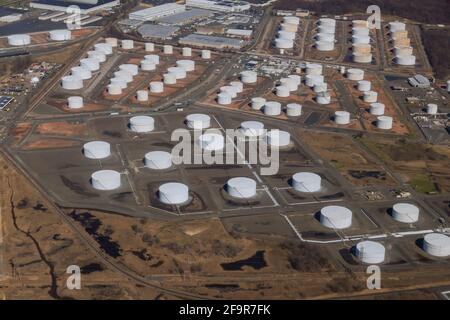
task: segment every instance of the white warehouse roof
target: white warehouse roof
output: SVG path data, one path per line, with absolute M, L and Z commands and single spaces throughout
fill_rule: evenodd
M 159 18 L 171 15 L 185 11 L 185 5 L 182 5 L 174 3 L 169 3 L 141 10 L 133 12 L 129 14 L 129 19 L 145 21 L 150 21 L 155 20 Z

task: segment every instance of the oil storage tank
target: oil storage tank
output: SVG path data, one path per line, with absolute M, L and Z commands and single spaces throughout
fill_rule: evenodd
M 167 74 L 163 74 L 163 81 L 165 85 L 172 85 L 177 83 L 177 79 L 176 74 L 172 73 L 165 73 Z
M 228 180 L 226 185 L 226 189 L 229 195 L 235 198 L 247 199 L 256 196 L 256 181 L 252 179 L 245 177 L 236 177 Z
M 361 80 L 357 82 L 357 89 L 362 92 L 369 91 L 370 91 L 371 87 L 371 82 L 366 80 Z
M 385 247 L 381 244 L 377 242 L 371 241 L 361 241 L 356 245 L 355 250 L 356 255 L 363 263 L 370 264 L 377 264 L 382 263 L 385 259 Z
M 163 203 L 169 205 L 179 205 L 188 202 L 189 198 L 189 189 L 187 185 L 180 183 L 174 182 L 170 182 L 161 185 L 158 190 L 158 199 Z
M 72 96 L 67 99 L 68 104 L 68 108 L 71 109 L 78 109 L 83 108 L 84 104 L 83 103 L 83 97 L 79 96 Z
M 424 236 L 423 247 L 424 251 L 431 255 L 438 257 L 446 257 L 450 256 L 450 238 L 446 235 L 438 233 L 431 233 Z
M 290 133 L 285 131 L 277 130 L 270 130 L 266 135 L 266 142 L 270 145 L 276 147 L 281 147 L 288 146 L 290 143 Z
M 257 82 L 257 73 L 253 71 L 244 71 L 240 73 L 240 75 L 241 81 L 245 84 L 252 84 Z
M 201 58 L 204 59 L 211 59 L 211 51 L 209 50 L 202 50 L 201 53 Z
M 190 72 L 195 70 L 195 61 L 193 60 L 178 60 L 176 63 L 177 67 L 184 69 L 186 72 Z
M 86 158 L 91 159 L 103 159 L 109 157 L 111 154 L 111 150 L 110 145 L 108 142 L 102 141 L 90 141 L 92 142 L 85 143 L 83 146 L 83 153 Z
M 81 66 L 91 71 L 95 71 L 99 70 L 100 66 L 100 61 L 95 58 L 86 58 L 80 60 L 80 66 Z
M 393 118 L 389 116 L 387 116 L 381 115 L 383 116 L 378 116 L 377 119 L 376 125 L 378 129 L 380 129 L 387 130 L 392 129 L 393 122 Z
M 397 203 L 393 205 L 392 210 L 392 216 L 396 221 L 404 223 L 413 223 L 418 221 L 419 217 L 419 213 L 420 211 L 418 207 L 412 204 L 408 203 Z
M 76 66 L 76 67 L 71 68 L 71 75 L 74 76 L 81 78 L 83 80 L 87 80 L 92 78 L 92 73 L 90 70 L 80 66 Z
M 363 92 L 363 101 L 367 103 L 370 103 L 377 102 L 378 97 L 378 93 L 376 91 L 372 91 L 371 90 Z
M 163 48 L 163 53 L 166 54 L 173 54 L 173 46 L 171 45 L 164 45 Z
M 203 129 L 209 128 L 211 124 L 211 119 L 209 115 L 196 113 L 194 114 L 190 114 L 186 116 L 186 123 L 189 128 L 194 129 L 202 130 Z
M 150 88 L 150 92 L 153 93 L 162 93 L 164 90 L 164 86 L 163 82 L 155 81 L 153 81 L 149 83 Z
M 158 55 L 154 54 L 149 54 L 151 55 L 146 55 L 144 56 L 144 60 L 150 61 L 151 62 L 155 64 L 156 65 L 158 65 L 160 62 L 160 57 Z
M 274 116 L 280 115 L 281 113 L 281 103 L 280 103 L 276 101 L 269 101 L 264 104 L 264 110 L 263 110 L 265 115 Z
M 129 50 L 134 48 L 134 41 L 129 39 L 125 39 L 121 41 L 121 45 L 122 49 Z
M 263 123 L 258 121 L 246 121 L 242 122 L 239 129 L 241 133 L 247 137 L 258 137 L 263 135 L 265 131 Z
M 27 34 L 16 34 L 8 36 L 8 44 L 11 46 L 23 46 L 30 45 L 31 43 L 31 37 Z
M 335 111 L 334 116 L 334 120 L 336 124 L 342 125 L 346 125 L 350 123 L 350 113 L 346 111 Z
M 265 104 L 266 103 L 266 99 L 261 97 L 253 97 L 251 100 L 251 106 L 253 110 L 260 110 Z
M 321 224 L 328 228 L 337 229 L 344 229 L 350 227 L 352 222 L 352 211 L 345 207 L 332 205 L 324 207 L 320 210 L 320 220 Z
M 396 56 L 395 60 L 398 65 L 409 66 L 415 65 L 416 61 L 416 57 L 413 55 L 398 55 L 400 56 Z
M 148 168 L 158 170 L 162 170 L 170 168 L 172 165 L 172 157 L 171 153 L 163 151 L 152 151 L 145 154 L 144 159 L 145 166 Z
M 134 76 L 138 75 L 139 71 L 139 69 L 138 65 L 134 64 L 122 64 L 119 66 L 119 70 L 122 70 L 128 72 L 133 76 Z
M 217 95 L 217 100 L 218 104 L 223 105 L 227 105 L 231 104 L 232 100 L 232 98 L 230 94 L 228 93 L 222 92 Z
M 61 84 L 63 89 L 70 90 L 78 90 L 83 88 L 83 81 L 81 78 L 71 75 L 73 76 L 66 76 L 61 79 Z
M 275 48 L 280 49 L 291 49 L 294 47 L 294 43 L 293 40 L 278 38 L 276 39 L 275 40 Z
M 146 71 L 152 71 L 156 69 L 156 64 L 151 61 L 144 59 L 140 61 L 140 64 L 141 70 Z
M 286 105 L 286 112 L 287 116 L 292 117 L 294 117 L 301 116 L 302 112 L 302 105 L 301 105 L 297 103 L 290 103 Z
M 50 40 L 55 41 L 64 41 L 71 40 L 71 30 L 61 29 L 59 30 L 55 30 L 49 31 L 49 34 Z
M 292 186 L 296 191 L 303 192 L 316 192 L 320 190 L 321 188 L 321 179 L 320 175 L 314 173 L 308 172 L 297 172 L 299 173 L 295 173 L 292 177 Z
M 150 132 L 154 130 L 154 118 L 153 118 L 149 116 L 135 116 L 130 118 L 129 123 L 130 130 L 134 132 L 141 133 Z
M 350 68 L 346 70 L 346 75 L 349 80 L 357 81 L 365 79 L 364 78 L 364 70 L 355 68 Z
M 224 138 L 221 134 L 208 132 L 199 136 L 197 143 L 203 149 L 209 151 L 217 151 L 221 150 L 225 147 L 225 143 Z
M 322 51 L 333 51 L 334 49 L 334 41 L 316 41 L 315 45 L 317 50 Z
M 370 114 L 374 115 L 378 115 L 379 116 L 384 114 L 385 110 L 385 105 L 383 103 L 379 103 L 375 102 L 370 104 Z
M 139 102 L 144 102 L 148 101 L 149 97 L 149 92 L 146 90 L 138 90 L 136 93 L 136 97 Z
M 105 43 L 98 43 L 94 45 L 94 50 L 97 52 L 103 53 L 105 55 L 111 55 L 113 52 L 113 47 L 111 44 Z
M 121 177 L 120 173 L 114 170 L 101 170 L 94 172 L 91 176 L 91 183 L 93 187 L 94 188 L 98 190 L 105 190 L 103 191 L 118 189 L 121 185 Z

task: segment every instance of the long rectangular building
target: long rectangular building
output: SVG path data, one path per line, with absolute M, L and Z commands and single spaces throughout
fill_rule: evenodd
M 135 20 L 148 21 L 153 21 L 163 17 L 172 15 L 186 11 L 185 10 L 185 5 L 182 5 L 174 3 L 165 4 L 149 8 L 133 12 L 129 14 L 129 19 Z
M 80 13 L 85 14 L 97 11 L 109 9 L 120 5 L 120 0 L 33 0 L 30 4 L 30 8 L 40 9 L 52 11 L 62 11 L 66 12 L 67 8 L 71 6 L 76 6 L 80 8 Z
M 196 34 L 191 34 L 179 39 L 179 43 L 182 45 L 185 45 L 197 47 L 202 47 L 220 49 L 241 49 L 245 42 L 241 39 L 223 37 L 219 36 L 215 36 Z
M 237 0 L 186 0 L 186 6 L 191 7 L 201 8 L 210 10 L 226 12 L 239 12 L 251 9 L 250 8 L 250 3 L 245 1 Z

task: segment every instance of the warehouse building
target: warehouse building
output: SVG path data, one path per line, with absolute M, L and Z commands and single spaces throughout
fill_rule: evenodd
M 67 8 L 71 6 L 78 6 L 80 9 L 80 13 L 87 14 L 96 11 L 109 9 L 120 5 L 120 0 L 35 0 L 30 3 L 30 8 L 40 9 L 54 11 L 62 11 L 66 12 Z
M 185 11 L 185 5 L 181 5 L 174 3 L 169 3 L 161 5 L 141 10 L 136 11 L 129 14 L 129 19 L 135 20 L 148 21 L 153 21 L 158 19 L 164 17 L 180 13 Z
M 411 86 L 419 88 L 429 88 L 430 86 L 430 81 L 425 76 L 418 74 L 414 76 L 409 78 L 408 77 L 408 82 Z
M 183 25 L 191 23 L 197 20 L 205 19 L 214 16 L 214 12 L 208 10 L 193 8 L 193 9 L 167 16 L 157 19 L 158 22 L 162 24 L 173 25 Z
M 143 38 L 148 39 L 152 38 L 163 39 L 168 39 L 172 37 L 179 29 L 179 27 L 148 24 L 144 24 L 137 29 L 137 31 Z
M 241 12 L 250 9 L 250 5 L 247 1 L 233 0 L 186 0 L 186 6 L 191 7 L 201 8 L 210 10 L 226 12 Z
M 184 37 L 179 40 L 179 44 L 198 47 L 206 47 L 218 49 L 240 49 L 244 45 L 244 41 L 240 39 L 231 38 L 216 36 L 205 35 L 195 34 L 191 34 Z

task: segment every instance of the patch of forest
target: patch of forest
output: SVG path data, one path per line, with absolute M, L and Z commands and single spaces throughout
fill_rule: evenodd
M 290 10 L 294 10 L 298 8 L 302 9 L 306 9 L 314 12 L 318 15 L 328 15 L 326 14 L 339 15 L 357 12 L 366 12 L 366 8 L 370 5 L 378 5 L 381 9 L 381 14 L 395 15 L 420 22 L 432 24 L 450 24 L 450 1 L 446 0 L 430 0 L 426 1 L 416 0 L 360 0 L 356 1 L 342 0 L 318 0 L 314 1 L 308 0 L 279 0 L 275 5 L 274 9 Z
M 440 79 L 446 79 L 450 78 L 450 31 L 447 29 L 423 29 L 422 32 L 422 39 L 427 55 L 435 73 L 435 76 Z

